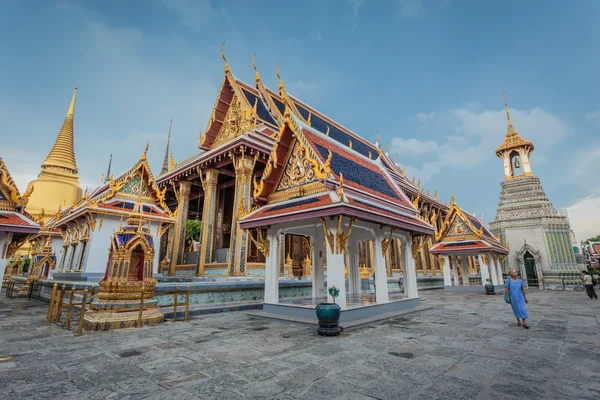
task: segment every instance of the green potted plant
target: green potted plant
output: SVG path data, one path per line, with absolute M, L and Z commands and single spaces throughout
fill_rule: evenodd
M 335 299 L 339 296 L 340 292 L 338 288 L 334 286 L 328 288 L 328 292 L 333 299 L 334 303 L 319 303 L 316 308 L 316 313 L 319 323 L 318 334 L 322 336 L 336 336 L 340 334 L 341 330 L 339 326 L 339 319 L 341 311 L 340 306 L 335 303 Z
M 487 278 L 486 281 L 487 282 L 485 285 L 486 295 L 491 295 L 495 294 L 495 287 L 492 283 L 491 279 Z

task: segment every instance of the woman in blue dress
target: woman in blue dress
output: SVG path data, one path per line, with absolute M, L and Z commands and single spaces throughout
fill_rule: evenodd
M 525 303 L 528 303 L 524 287 L 523 280 L 519 279 L 516 270 L 512 270 L 510 278 L 506 281 L 505 286 L 506 292 L 508 295 L 508 302 L 511 304 L 512 310 L 517 320 L 517 326 L 522 326 L 526 329 L 530 329 L 526 322 L 528 315 Z

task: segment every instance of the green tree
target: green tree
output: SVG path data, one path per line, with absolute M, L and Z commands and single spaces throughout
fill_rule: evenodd
M 188 248 L 191 244 L 192 239 L 197 242 L 200 240 L 201 233 L 202 229 L 202 226 L 201 221 L 193 220 L 188 220 L 187 222 L 186 235 L 186 244 Z
M 599 242 L 600 240 L 600 235 L 596 236 L 591 238 L 589 238 L 584 241 L 585 243 L 594 242 Z

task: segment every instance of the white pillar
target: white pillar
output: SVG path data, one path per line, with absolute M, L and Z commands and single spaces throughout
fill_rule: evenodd
M 327 242 L 327 287 L 328 289 L 334 286 L 339 289 L 339 297 L 337 297 L 335 301 L 343 311 L 347 308 L 345 283 L 344 262 L 344 252 L 334 253 L 335 248 L 331 250 L 331 246 Z M 337 227 L 335 228 L 328 228 L 329 232 L 335 239 L 337 231 Z M 327 296 L 328 302 L 333 303 L 334 300 L 327 291 Z
M 492 279 L 492 284 L 494 285 L 498 285 L 497 274 L 496 269 L 496 265 L 493 259 L 494 258 L 490 258 L 489 270 L 490 276 L 491 281 Z
M 312 237 L 313 241 L 312 252 L 312 259 L 313 263 L 312 270 L 312 296 L 314 301 L 318 298 L 322 298 L 325 296 L 324 279 L 324 270 L 323 261 L 324 263 L 323 242 L 324 238 L 322 225 L 318 225 L 315 229 L 315 233 Z
M 2 252 L 7 245 L 6 244 L 7 240 L 9 240 L 9 233 L 4 232 L 0 232 L 0 252 Z M 7 259 L 4 258 L 6 254 L 0 254 L 0 279 L 3 279 L 6 267 Z
M 484 259 L 484 255 L 480 254 L 479 253 L 478 257 L 480 265 L 480 274 L 482 282 L 482 286 L 487 284 L 487 280 L 490 279 L 490 273 L 488 268 L 488 264 L 486 263 Z
M 468 256 L 466 255 L 460 255 L 461 273 L 461 274 L 463 281 L 463 285 L 465 286 L 469 286 L 470 284 L 469 278 L 468 263 Z
M 450 265 L 449 256 L 445 255 L 444 257 L 443 255 L 443 267 L 444 285 L 447 286 L 452 286 L 452 282 L 450 269 Z
M 352 295 L 360 295 L 360 276 L 358 256 L 358 241 L 350 239 L 348 247 L 348 259 L 349 265 L 347 266 L 348 270 L 348 283 L 349 293 Z
M 375 280 L 376 300 L 377 304 L 383 304 L 389 302 L 387 279 L 386 259 L 382 253 L 382 249 L 383 231 L 380 229 L 373 241 L 373 247 L 374 255 L 373 253 Z
M 454 286 L 459 286 L 459 276 L 457 262 L 457 258 L 458 257 L 454 256 L 452 266 L 453 275 L 454 279 Z M 450 258 L 453 256 L 448 256 L 450 260 Z
M 504 281 L 502 273 L 502 266 L 498 258 L 497 257 L 495 262 L 496 264 L 497 280 L 499 285 L 504 285 Z
M 418 298 L 417 277 L 416 272 L 415 261 L 412 256 L 412 243 L 410 234 L 407 233 L 403 235 L 401 242 L 402 242 L 402 253 L 404 258 L 405 274 L 405 293 L 408 298 Z
M 278 232 L 274 232 L 271 228 L 267 232 L 267 239 L 270 243 L 270 249 L 265 261 L 265 280 L 264 299 L 264 303 L 278 304 L 279 300 L 279 264 L 278 260 L 279 248 Z

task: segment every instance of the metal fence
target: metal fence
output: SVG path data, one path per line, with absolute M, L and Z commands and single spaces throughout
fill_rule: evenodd
M 59 290 L 56 282 L 52 290 L 46 319 L 46 323 L 49 324 L 53 322 L 58 325 L 62 326 L 66 329 L 70 329 L 73 310 L 78 307 L 79 311 L 78 326 L 76 336 L 81 336 L 83 333 L 83 324 L 86 311 L 91 302 L 95 292 L 95 287 L 90 291 L 86 288 L 78 291 L 74 285 L 69 291 L 64 283 Z M 61 321 L 63 308 L 66 308 L 67 314 L 63 325 Z M 67 306 L 65 307 L 65 302 L 68 298 Z

